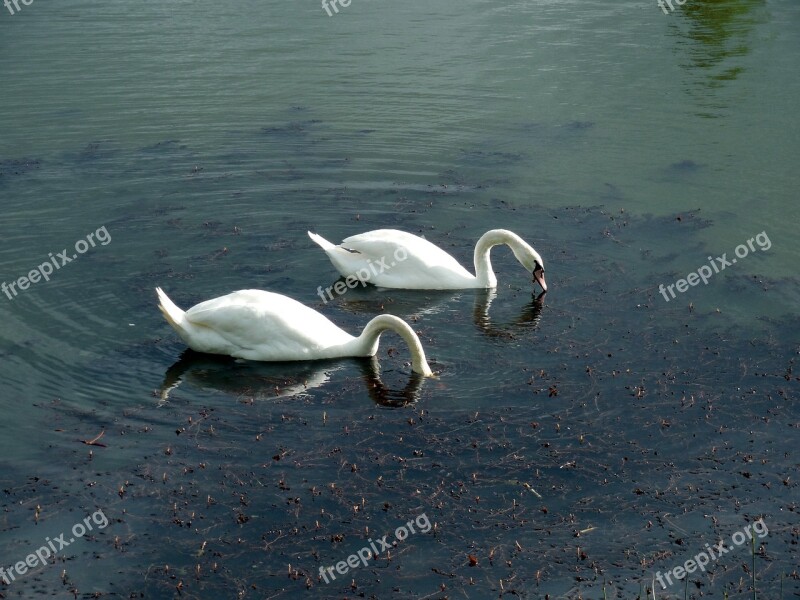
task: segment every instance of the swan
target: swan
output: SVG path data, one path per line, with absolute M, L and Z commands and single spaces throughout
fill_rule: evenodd
M 356 279 L 364 285 L 368 282 L 386 288 L 417 289 L 466 289 L 473 288 L 488 289 L 497 287 L 497 280 L 491 265 L 490 251 L 493 246 L 504 244 L 509 246 L 517 259 L 533 276 L 533 281 L 541 285 L 543 292 L 547 290 L 544 274 L 544 263 L 540 255 L 518 235 L 508 230 L 498 229 L 487 231 L 477 242 L 474 252 L 475 276 L 468 272 L 450 255 L 424 238 L 403 231 L 388 229 L 379 229 L 346 238 L 338 247 L 319 235 L 308 231 L 309 237 L 323 249 L 342 276 Z
M 266 361 L 292 361 L 374 356 L 378 349 L 380 335 L 388 330 L 398 333 L 409 346 L 412 356 L 412 371 L 424 376 L 433 376 L 418 337 L 411 327 L 400 318 L 390 315 L 379 315 L 368 322 L 360 336 L 354 337 L 341 329 L 320 313 L 287 296 L 261 290 L 242 290 L 199 303 L 186 311 L 180 310 L 159 287 L 156 291 L 159 301 L 159 308 L 168 322 L 189 347 L 198 352 L 226 355 L 249 360 Z

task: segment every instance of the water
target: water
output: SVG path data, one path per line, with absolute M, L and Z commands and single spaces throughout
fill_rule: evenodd
M 691 0 L 666 16 L 655 2 L 438 2 L 434 5 L 358 0 L 331 17 L 315 2 L 54 3 L 36 0 L 12 16 L 0 5 L 0 200 L 0 280 L 10 283 L 104 226 L 110 237 L 16 296 L 1 295 L 0 566 L 8 568 L 100 508 L 111 522 L 1 590 L 5 596 L 214 597 L 489 597 L 511 592 L 526 598 L 637 597 L 655 578 L 763 516 L 770 533 L 756 544 L 756 585 L 766 599 L 800 594 L 797 576 L 797 422 L 798 183 L 797 61 L 799 8 L 791 1 Z M 321 311 L 353 334 L 380 311 L 405 317 L 419 333 L 438 378 L 421 382 L 411 377 L 407 351 L 396 336 L 382 339 L 379 366 L 357 359 L 311 364 L 243 365 L 189 354 L 155 307 L 156 285 L 183 307 L 238 288 L 257 287 L 285 293 Z M 469 267 L 475 240 L 490 227 L 516 231 L 545 257 L 550 292 L 538 302 L 513 254 L 500 247 L 491 255 L 500 283 L 497 293 L 354 290 L 325 305 L 316 293 L 336 280 L 334 269 L 304 232 L 311 229 L 332 240 L 383 226 L 423 233 Z M 752 598 L 750 542 L 690 578 L 689 597 Z M 327 585 L 317 573 L 424 513 L 434 525 Z M 763 232 L 770 242 L 667 303 L 658 291 Z M 657 597 L 684 597 L 683 583 L 664 590 L 655 582 Z

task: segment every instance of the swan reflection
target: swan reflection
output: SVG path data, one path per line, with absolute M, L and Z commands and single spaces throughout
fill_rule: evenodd
M 411 323 L 416 323 L 419 317 L 426 316 L 461 314 L 463 307 L 458 305 L 468 300 L 471 295 L 474 299 L 472 315 L 474 324 L 483 334 L 492 337 L 512 337 L 523 330 L 537 328 L 541 320 L 546 292 L 542 292 L 524 304 L 514 319 L 506 323 L 498 323 L 492 320 L 490 313 L 491 304 L 498 296 L 497 289 L 459 291 L 454 293 L 449 291 L 424 291 L 388 290 L 371 286 L 363 290 L 352 290 L 347 297 L 338 302 L 339 308 L 347 312 L 358 314 L 375 314 L 390 309 L 393 313 L 406 316 Z M 392 293 L 389 297 L 377 293 Z
M 515 332 L 526 329 L 535 329 L 540 323 L 544 306 L 544 298 L 546 292 L 541 293 L 530 301 L 523 305 L 516 318 L 509 323 L 497 324 L 493 322 L 490 316 L 490 305 L 497 295 L 496 290 L 486 290 L 476 294 L 473 312 L 473 320 L 477 328 L 485 335 L 491 337 L 513 337 Z
M 394 389 L 383 382 L 379 362 L 376 357 L 372 357 L 368 360 L 359 362 L 362 372 L 362 377 L 370 397 L 378 406 L 396 408 L 416 403 L 421 395 L 421 390 L 426 377 L 411 371 L 409 375 L 401 374 L 408 381 L 402 389 Z
M 184 382 L 203 390 L 220 391 L 234 396 L 260 400 L 305 396 L 308 392 L 329 382 L 333 373 L 343 369 L 346 364 L 341 361 L 326 361 L 273 363 L 241 360 L 224 356 L 200 353 L 187 348 L 177 361 L 166 370 L 160 390 L 160 404 L 167 402 L 170 393 Z M 369 396 L 377 405 L 387 407 L 399 407 L 414 403 L 419 399 L 425 377 L 412 372 L 410 376 L 404 375 L 408 382 L 403 389 L 391 389 L 381 379 L 379 362 L 376 356 L 358 361 L 362 377 Z

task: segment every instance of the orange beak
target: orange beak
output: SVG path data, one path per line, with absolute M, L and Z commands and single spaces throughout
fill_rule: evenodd
M 547 286 L 544 275 L 544 269 L 536 269 L 533 273 L 533 281 L 539 284 L 542 288 L 543 292 L 547 292 Z

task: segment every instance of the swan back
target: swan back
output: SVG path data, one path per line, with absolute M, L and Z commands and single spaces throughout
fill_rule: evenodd
M 327 248 L 326 252 L 339 272 L 344 275 L 354 275 L 359 279 L 382 287 L 409 289 L 460 289 L 474 286 L 476 278 L 460 265 L 452 256 L 424 238 L 402 231 L 390 229 L 379 229 L 348 237 L 340 245 Z
M 200 349 L 200 351 L 227 354 L 235 357 L 254 360 L 305 360 L 340 356 L 329 351 L 355 339 L 338 327 L 320 313 L 286 296 L 261 290 L 242 290 L 200 303 L 185 312 L 185 317 L 198 341 L 212 340 L 218 337 L 225 341 L 227 347 L 219 349 Z

